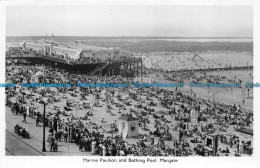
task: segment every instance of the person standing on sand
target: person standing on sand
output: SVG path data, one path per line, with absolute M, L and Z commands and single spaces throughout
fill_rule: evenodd
M 39 113 L 37 113 L 36 120 L 36 127 L 40 126 L 39 125 Z
M 179 132 L 179 140 L 181 140 L 183 135 L 182 129 L 180 129 Z
M 154 145 L 154 135 L 152 133 L 150 138 L 151 140 L 151 145 Z
M 25 122 L 26 124 L 26 110 L 25 112 L 24 110 L 23 115 L 24 120 L 21 122 Z
M 91 153 L 94 155 L 95 154 L 96 142 L 93 138 L 91 145 Z

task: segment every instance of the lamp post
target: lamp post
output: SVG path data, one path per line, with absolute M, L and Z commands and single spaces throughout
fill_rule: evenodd
M 26 93 L 23 91 L 22 92 L 22 104 L 24 104 L 24 97 Z
M 76 105 L 76 118 L 77 120 L 77 116 L 78 106 L 78 102 Z
M 70 140 L 70 135 L 71 125 L 69 123 L 68 128 L 68 155 L 70 155 L 70 150 L 69 146 Z
M 71 125 L 69 123 L 68 132 L 68 141 L 70 144 L 71 141 L 71 137 L 70 139 L 71 133 L 70 135 Z
M 43 116 L 43 141 L 42 148 L 42 152 L 46 152 L 45 143 L 45 118 L 46 104 L 45 100 L 43 100 L 44 107 Z

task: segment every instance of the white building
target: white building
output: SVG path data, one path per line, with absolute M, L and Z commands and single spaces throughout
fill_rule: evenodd
M 52 42 L 40 40 L 41 41 L 33 42 L 29 42 L 25 41 L 20 45 L 26 50 L 32 50 L 42 55 L 48 56 L 55 57 L 68 60 L 76 60 L 80 58 L 80 54 L 82 50 L 78 49 L 75 49 L 63 46 L 60 46 Z
M 83 44 L 73 45 L 67 46 L 44 40 L 40 40 L 38 41 L 32 41 L 34 42 L 29 41 L 25 41 L 20 45 L 24 50 L 33 51 L 41 55 L 58 58 L 60 59 L 64 59 L 68 61 L 80 61 L 99 60 L 104 61 L 110 59 L 115 59 L 119 58 L 120 52 L 120 50 L 112 48 L 97 47 L 93 46 L 81 45 Z

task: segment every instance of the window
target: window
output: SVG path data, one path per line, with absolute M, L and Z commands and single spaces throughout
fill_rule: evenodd
M 207 137 L 205 143 L 205 145 L 211 148 L 213 148 L 213 138 L 211 137 Z
M 135 124 L 134 122 L 131 126 L 131 131 L 134 132 L 136 128 L 135 125 Z

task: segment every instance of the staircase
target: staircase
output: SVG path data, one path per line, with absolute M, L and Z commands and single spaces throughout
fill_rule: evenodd
M 91 72 L 90 75 L 92 76 L 96 74 L 98 72 L 102 72 L 102 70 L 103 70 L 110 64 L 108 63 L 104 64 L 103 66 L 99 67 L 98 67 Z

